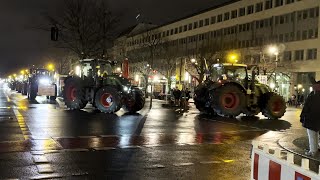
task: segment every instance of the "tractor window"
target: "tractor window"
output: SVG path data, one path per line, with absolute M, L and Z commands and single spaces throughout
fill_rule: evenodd
M 220 66 L 212 68 L 211 75 L 211 79 L 214 81 L 216 81 L 220 79 L 222 74 L 225 74 L 223 72 L 223 68 Z
M 228 79 L 240 80 L 244 80 L 247 76 L 247 71 L 245 67 L 233 66 L 226 66 L 224 67 L 225 69 L 225 74 L 227 75 Z

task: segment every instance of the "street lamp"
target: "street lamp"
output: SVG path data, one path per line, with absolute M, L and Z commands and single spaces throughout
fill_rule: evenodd
M 191 63 L 196 63 L 196 59 L 194 58 L 192 58 L 191 61 Z

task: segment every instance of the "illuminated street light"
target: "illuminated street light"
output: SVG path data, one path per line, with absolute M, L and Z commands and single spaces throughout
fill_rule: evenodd
M 231 64 L 232 63 L 237 63 L 238 61 L 238 55 L 234 53 L 230 53 L 232 54 L 229 54 L 228 58 Z
M 298 84 L 298 89 L 302 89 L 300 88 L 304 87 L 300 84 Z
M 196 59 L 194 58 L 192 58 L 191 61 L 191 63 L 196 63 Z
M 119 66 L 116 70 L 117 72 L 121 72 L 121 68 Z
M 54 65 L 52 64 L 48 64 L 48 70 L 53 71 L 54 71 Z

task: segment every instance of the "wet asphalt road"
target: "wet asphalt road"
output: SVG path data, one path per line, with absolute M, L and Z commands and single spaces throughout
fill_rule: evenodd
M 121 110 L 115 114 L 109 114 L 97 113 L 88 106 L 84 111 L 67 111 L 60 100 L 52 102 L 43 97 L 37 97 L 36 101 L 30 102 L 23 96 L 3 87 L 0 91 L 0 179 L 7 179 L 15 178 L 22 179 L 37 179 L 52 178 L 75 179 L 209 179 L 220 180 L 234 179 L 245 180 L 250 179 L 250 156 L 251 142 L 254 138 L 268 144 L 272 147 L 278 147 L 277 142 L 280 139 L 293 133 L 305 133 L 298 120 L 299 111 L 290 108 L 282 120 L 274 121 L 266 120 L 261 116 L 252 119 L 238 117 L 237 119 L 213 118 L 201 115 L 192 105 L 187 112 L 161 107 L 162 101 L 155 101 L 150 109 L 147 102 L 145 108 L 136 114 L 127 114 Z

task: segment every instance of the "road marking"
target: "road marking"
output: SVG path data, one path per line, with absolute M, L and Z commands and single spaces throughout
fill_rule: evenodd
M 30 138 L 31 132 L 30 132 L 28 127 L 23 117 L 19 111 L 20 110 L 14 109 L 13 110 L 13 111 L 15 115 L 18 122 L 19 126 L 21 130 L 25 140 L 31 139 Z
M 31 151 L 31 154 L 34 155 L 44 155 L 46 153 L 43 151 Z
M 178 164 L 173 164 L 173 165 L 178 167 L 179 166 L 189 166 L 195 164 L 193 163 L 176 163 Z
M 46 175 L 40 175 L 29 178 L 32 180 L 36 180 L 47 179 L 60 178 L 64 177 L 60 174 L 50 174 Z
M 141 148 L 141 146 L 122 146 L 118 148 L 125 149 L 134 149 Z
M 144 168 L 146 169 L 152 169 L 165 168 L 165 166 L 161 164 L 156 164 L 149 167 Z
M 222 162 L 220 161 L 204 161 L 200 162 L 200 164 L 219 164 Z
M 37 167 L 39 173 L 53 173 L 54 172 L 50 164 L 40 164 L 35 166 Z
M 35 155 L 32 157 L 34 162 L 38 164 L 41 163 L 49 163 L 49 162 L 45 156 L 43 155 Z

